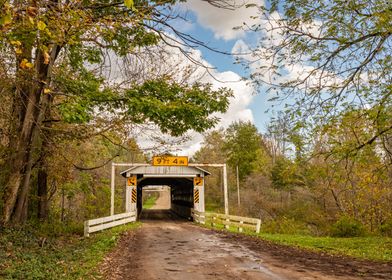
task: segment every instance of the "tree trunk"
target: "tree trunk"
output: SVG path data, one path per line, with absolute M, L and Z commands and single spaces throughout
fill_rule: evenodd
M 18 139 L 16 140 L 14 153 L 9 163 L 9 173 L 4 198 L 3 219 L 3 223 L 5 224 L 9 223 L 13 212 L 24 173 L 24 171 L 27 165 L 29 153 L 30 153 L 32 133 L 37 121 L 39 107 L 40 91 L 29 92 L 27 102 L 26 111 L 20 131 L 17 133 Z
M 64 189 L 62 189 L 62 193 L 61 208 L 61 222 L 64 222 L 65 214 L 65 193 Z
M 17 223 L 22 223 L 26 221 L 27 215 L 23 215 L 27 212 L 27 206 L 28 194 L 30 190 L 30 180 L 35 157 L 45 157 L 44 152 L 42 149 L 42 145 L 40 141 L 41 125 L 45 117 L 49 110 L 49 104 L 51 101 L 51 95 L 47 95 L 43 98 L 40 110 L 39 115 L 37 119 L 37 123 L 33 130 L 31 147 L 29 150 L 28 158 L 26 167 L 24 171 L 23 183 L 22 183 L 17 202 L 15 212 L 13 216 L 13 221 Z
M 31 150 L 33 131 L 39 122 L 39 118 L 42 108 L 40 105 L 41 94 L 45 85 L 49 82 L 49 78 L 52 66 L 61 48 L 55 45 L 52 50 L 50 64 L 44 64 L 45 59 L 42 52 L 37 50 L 35 71 L 36 77 L 29 76 L 32 80 L 39 81 L 32 84 L 26 85 L 19 90 L 15 100 L 25 100 L 27 106 L 17 106 L 14 114 L 19 117 L 22 116 L 21 125 L 17 126 L 16 133 L 17 137 L 11 144 L 13 149 L 13 153 L 9 163 L 9 173 L 4 196 L 4 202 L 2 222 L 7 225 L 10 222 L 21 186 L 22 180 L 24 180 L 24 185 L 28 189 L 29 182 L 31 173 L 25 172 L 28 165 Z M 23 77 L 24 70 L 20 70 L 19 77 Z M 19 201 L 24 204 L 26 198 Z M 24 187 L 23 194 L 23 195 L 26 191 Z M 18 213 L 19 218 L 22 216 Z M 25 174 L 25 180 L 23 178 Z
M 16 223 L 20 223 L 25 222 L 26 217 L 27 219 L 27 214 L 25 215 L 27 211 L 27 206 L 28 194 L 30 187 L 30 180 L 31 172 L 33 164 L 33 151 L 30 151 L 27 162 L 25 173 L 23 179 L 22 187 L 18 196 L 17 204 L 16 205 L 15 212 L 13 216 L 13 221 Z
M 48 175 L 45 164 L 42 165 L 38 172 L 38 218 L 41 220 L 46 220 L 48 216 L 48 192 L 47 181 Z

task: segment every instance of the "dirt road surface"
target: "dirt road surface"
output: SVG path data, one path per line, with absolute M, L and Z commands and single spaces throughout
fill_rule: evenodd
M 163 280 L 245 279 L 272 280 L 299 279 L 303 280 L 312 279 L 336 280 L 343 279 L 347 280 L 360 279 L 392 279 L 392 265 L 368 262 L 307 252 L 283 246 L 274 245 L 256 238 L 202 228 L 187 221 L 171 220 L 168 211 L 149 210 L 144 212 L 145 221 L 140 229 L 129 232 L 123 236 L 118 247 L 107 256 L 101 268 L 106 279 Z
M 159 192 L 159 196 L 157 200 L 155 201 L 155 205 L 150 208 L 153 209 L 170 209 L 170 190 L 168 189 Z

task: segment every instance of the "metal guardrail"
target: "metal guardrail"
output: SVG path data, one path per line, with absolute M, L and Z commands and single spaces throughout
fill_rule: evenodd
M 237 216 L 229 215 L 214 213 L 200 212 L 192 209 L 192 216 L 195 222 L 202 224 L 208 224 L 214 227 L 218 225 L 224 225 L 225 228 L 228 229 L 231 227 L 237 228 L 240 233 L 245 229 L 249 229 L 258 233 L 260 232 L 261 223 L 261 219 L 252 218 Z
M 84 226 L 84 237 L 88 237 L 90 233 L 91 233 L 103 230 L 109 228 L 124 224 L 131 222 L 135 222 L 136 220 L 136 212 L 126 212 L 128 213 L 124 213 L 95 219 L 85 221 Z

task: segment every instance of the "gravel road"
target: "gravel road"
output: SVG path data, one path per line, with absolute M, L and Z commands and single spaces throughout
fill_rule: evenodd
M 285 279 L 323 279 L 327 280 L 331 279 L 392 279 L 392 271 L 391 264 L 370 263 L 351 259 L 311 253 L 287 247 L 274 245 L 256 238 L 201 228 L 189 222 L 172 219 L 168 211 L 156 210 L 144 211 L 145 221 L 140 229 L 129 232 L 123 236 L 117 249 L 107 256 L 102 266 L 102 271 L 107 279 L 169 280 L 240 279 L 276 280 Z

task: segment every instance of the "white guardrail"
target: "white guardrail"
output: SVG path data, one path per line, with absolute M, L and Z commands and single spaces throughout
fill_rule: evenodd
M 136 220 L 136 212 L 126 212 L 128 213 L 124 213 L 95 219 L 85 221 L 84 226 L 84 237 L 88 237 L 90 233 L 91 233 L 103 230 L 109 228 L 124 224 L 131 222 L 135 222 Z
M 237 228 L 240 233 L 245 229 L 249 229 L 258 233 L 260 232 L 261 223 L 260 219 L 244 217 L 228 215 L 220 214 L 216 213 L 200 212 L 192 209 L 192 216 L 195 222 L 202 224 L 208 224 L 214 227 L 218 225 L 224 225 L 225 228 L 228 229 L 231 227 Z

